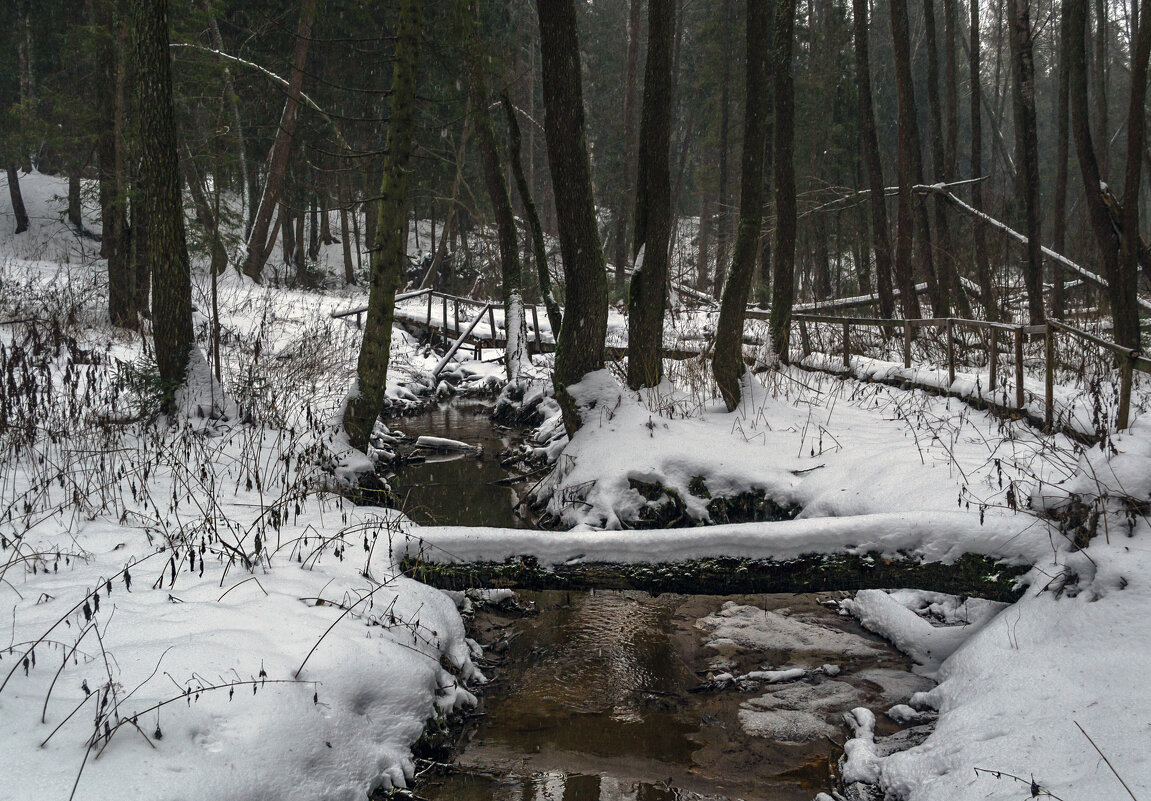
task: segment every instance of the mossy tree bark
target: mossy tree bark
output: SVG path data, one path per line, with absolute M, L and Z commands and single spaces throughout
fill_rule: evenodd
M 139 131 L 139 175 L 136 194 L 143 225 L 147 231 L 142 252 L 143 261 L 150 269 L 154 284 L 152 308 L 156 360 L 160 378 L 171 391 L 184 381 L 191 351 L 194 344 L 191 307 L 190 267 L 186 243 L 179 170 L 179 163 L 170 62 L 167 0 L 132 0 L 136 63 L 136 84 Z
M 739 382 L 744 370 L 742 355 L 742 339 L 745 310 L 754 271 L 762 219 L 764 155 L 767 137 L 768 85 L 768 49 L 761 46 L 770 39 L 771 11 L 767 2 L 748 2 L 747 7 L 746 37 L 748 57 L 746 63 L 744 130 L 739 221 L 731 266 L 723 294 L 714 347 L 713 375 L 728 410 L 734 410 L 740 402 Z M 790 4 L 790 0 L 781 0 L 781 6 Z
M 775 117 L 773 125 L 773 179 L 776 204 L 776 219 L 770 326 L 773 353 L 785 364 L 788 360 L 789 340 L 794 299 L 794 272 L 797 216 L 794 159 L 795 104 L 792 65 L 792 44 L 794 39 L 796 0 L 778 0 L 776 11 L 772 49 L 773 100 Z
M 396 47 L 394 61 L 388 150 L 384 157 L 375 241 L 372 253 L 368 308 L 357 368 L 358 392 L 348 401 L 343 422 L 351 444 L 360 450 L 367 447 L 375 422 L 383 407 L 396 292 L 400 285 L 406 258 L 406 199 L 408 164 L 412 152 L 422 11 L 422 0 L 402 0 L 399 4 Z
M 663 323 L 667 297 L 668 247 L 671 229 L 670 141 L 672 96 L 672 54 L 675 12 L 672 0 L 648 0 L 648 43 L 639 145 L 633 249 L 633 260 L 637 265 L 632 277 L 629 294 L 628 384 L 633 389 L 656 386 L 662 378 Z M 641 249 L 644 254 L 642 265 L 637 260 Z
M 567 431 L 572 435 L 580 426 L 579 414 L 567 389 L 588 373 L 602 368 L 607 320 L 607 292 L 606 265 L 598 229 L 590 165 L 586 142 L 580 56 L 574 0 L 536 0 L 540 32 L 545 131 L 565 280 L 565 323 L 558 334 L 553 381 Z

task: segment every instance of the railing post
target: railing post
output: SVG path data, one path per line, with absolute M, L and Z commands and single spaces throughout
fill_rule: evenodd
M 1054 385 L 1055 335 L 1054 328 L 1048 323 L 1045 327 L 1045 427 L 1049 434 L 1053 431 L 1053 389 Z
M 489 305 L 488 310 L 489 323 L 491 335 L 491 342 L 494 348 L 497 338 L 497 334 L 494 316 L 494 308 Z
M 356 318 L 356 328 L 359 329 L 362 327 L 361 322 L 361 315 L 358 311 L 355 316 Z
M 461 330 L 459 312 L 459 298 L 455 298 L 454 303 L 455 336 L 460 336 Z
M 433 293 L 429 291 L 428 296 L 427 316 L 426 321 L 426 326 L 429 330 L 429 336 L 430 334 L 432 314 Z
M 904 350 L 904 367 L 908 369 L 911 367 L 911 325 L 909 320 L 905 319 L 903 322 Z
M 807 327 L 805 319 L 799 319 L 799 325 L 801 340 L 801 349 L 805 358 L 811 354 L 811 346 Z
M 946 322 L 946 332 L 948 355 L 948 361 L 949 389 L 955 382 L 955 363 L 954 340 L 954 322 L 952 318 L 948 318 Z
M 1120 393 L 1116 424 L 1117 430 L 1121 431 L 1128 427 L 1133 378 L 1133 357 L 1129 354 L 1124 354 L 1119 357 L 1120 383 Z
M 843 364 L 845 368 L 850 368 L 850 352 L 849 329 L 849 322 L 845 320 L 842 324 L 843 352 Z
M 1015 357 L 1016 363 L 1015 368 L 1016 390 L 1016 407 L 1022 410 L 1025 404 L 1024 391 L 1023 339 L 1024 335 L 1024 330 L 1022 326 L 1017 326 L 1015 332 Z
M 534 303 L 531 307 L 531 309 L 534 333 L 537 347 L 537 353 L 543 354 L 541 333 L 540 331 L 538 315 L 538 307 Z
M 998 351 L 998 328 L 992 327 L 990 333 L 989 375 L 989 393 L 993 396 L 997 383 Z

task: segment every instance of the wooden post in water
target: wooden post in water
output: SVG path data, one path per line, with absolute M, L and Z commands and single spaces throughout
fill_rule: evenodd
M 1055 329 L 1048 323 L 1045 327 L 1045 427 L 1048 433 L 1053 432 L 1053 396 L 1055 349 Z
M 947 353 L 948 361 L 949 389 L 955 382 L 955 364 L 954 331 L 954 319 L 948 318 L 946 322 Z
M 1023 326 L 1017 326 L 1015 333 L 1015 359 L 1016 363 L 1015 368 L 1016 390 L 1016 407 L 1022 410 L 1025 404 L 1024 386 L 1023 344 L 1024 330 Z
M 904 343 L 904 367 L 908 369 L 911 367 L 911 344 L 912 340 L 911 331 L 911 325 L 909 320 L 905 319 L 903 322 Z

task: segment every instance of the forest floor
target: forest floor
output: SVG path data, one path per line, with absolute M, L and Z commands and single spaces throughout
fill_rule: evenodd
M 559 466 L 535 491 L 539 503 L 570 532 L 415 527 L 394 510 L 354 505 L 333 491 L 369 462 L 348 447 L 335 424 L 354 371 L 358 331 L 329 313 L 364 300 L 357 289 L 318 292 L 253 285 L 229 275 L 219 282 L 222 386 L 200 364 L 179 416 L 157 417 L 145 338 L 106 326 L 106 278 L 94 244 L 61 222 L 63 182 L 32 173 L 22 182 L 34 230 L 0 237 L 0 344 L 4 405 L 0 431 L 0 606 L 11 611 L 9 640 L 0 656 L 0 798 L 139 797 L 194 799 L 360 799 L 376 785 L 403 785 L 416 771 L 410 749 L 427 722 L 474 701 L 470 690 L 482 683 L 453 598 L 399 574 L 398 561 L 414 553 L 494 560 L 530 552 L 546 564 L 595 559 L 636 562 L 719 555 L 784 558 L 806 553 L 867 552 L 950 561 L 970 551 L 1030 566 L 1021 600 L 965 617 L 961 600 L 910 591 L 860 591 L 843 608 L 915 660 L 938 685 L 905 701 L 939 713 L 933 733 L 914 748 L 892 753 L 874 733 L 874 709 L 837 711 L 847 742 L 842 775 L 902 799 L 1015 799 L 1045 792 L 1062 799 L 1151 798 L 1151 683 L 1138 677 L 1151 658 L 1151 522 L 1151 416 L 1137 416 L 1130 430 L 1090 448 L 946 398 L 791 368 L 748 374 L 741 408 L 729 413 L 716 401 L 702 367 L 682 362 L 655 391 L 631 393 L 606 369 L 577 386 L 585 425 L 570 444 L 557 434 L 558 417 L 541 384 L 526 393 L 544 412 L 531 449 Z M 397 405 L 421 402 L 435 392 L 428 376 L 438 357 L 397 331 L 387 393 Z M 625 532 L 639 522 L 717 523 L 714 500 L 748 493 L 787 511 L 782 520 Z M 501 367 L 464 361 L 448 369 L 456 384 L 492 384 Z M 195 281 L 196 327 L 203 346 L 209 330 L 210 283 L 202 274 Z

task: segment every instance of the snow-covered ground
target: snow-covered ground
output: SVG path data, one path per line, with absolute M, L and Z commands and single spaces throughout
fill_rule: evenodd
M 572 533 L 417 527 L 391 512 L 356 507 L 325 491 L 364 460 L 347 448 L 333 423 L 353 377 L 357 335 L 353 321 L 332 321 L 329 313 L 364 302 L 359 289 L 312 292 L 257 286 L 230 275 L 220 282 L 222 373 L 229 402 L 215 415 L 148 420 L 147 340 L 106 327 L 103 268 L 90 243 L 59 222 L 63 182 L 32 174 L 22 182 L 34 229 L 19 238 L 0 234 L 0 363 L 5 415 L 0 430 L 0 599 L 9 630 L 0 665 L 0 798 L 361 798 L 372 786 L 402 784 L 413 772 L 410 747 L 430 718 L 472 700 L 468 687 L 481 681 L 452 598 L 396 574 L 401 557 L 498 559 L 531 552 L 548 565 L 581 560 L 658 561 L 719 554 L 776 558 L 841 551 L 951 560 L 968 551 L 1032 566 L 1022 600 L 1005 607 L 908 590 L 860 592 L 843 607 L 913 657 L 938 686 L 908 699 L 891 717 L 913 721 L 912 707 L 938 710 L 934 733 L 919 745 L 893 753 L 872 725 L 883 709 L 853 711 L 844 774 L 899 799 L 1018 799 L 1032 794 L 1031 781 L 1060 799 L 1151 798 L 1151 685 L 1139 671 L 1150 658 L 1151 417 L 1137 416 L 1130 430 L 1090 450 L 945 398 L 793 368 L 750 375 L 741 407 L 730 414 L 716 400 L 705 371 L 685 362 L 655 391 L 629 392 L 606 370 L 576 387 L 585 425 L 570 444 L 554 437 L 556 410 L 547 401 L 539 449 L 558 457 L 558 470 L 539 491 Z M 633 482 L 674 492 L 697 523 L 709 520 L 708 499 L 755 490 L 796 511 L 792 520 L 658 531 L 624 531 L 651 502 Z M 396 334 L 388 392 L 397 404 L 426 395 L 437 356 Z M 194 288 L 201 342 L 208 334 L 209 284 L 201 274 Z M 456 374 L 486 381 L 502 368 L 464 362 Z M 858 360 L 859 376 L 888 367 Z M 1059 512 L 1057 525 L 1036 512 Z

